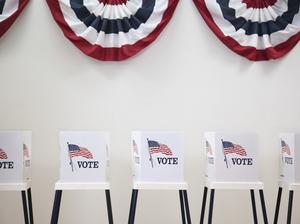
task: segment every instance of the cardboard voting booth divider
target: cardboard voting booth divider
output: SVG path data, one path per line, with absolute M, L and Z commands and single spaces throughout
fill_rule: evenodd
M 31 138 L 31 132 L 27 131 L 2 131 L 0 134 L 0 184 L 13 184 L 28 183 L 30 180 L 31 150 L 31 145 L 32 147 Z
M 258 153 L 258 149 L 257 136 L 252 134 L 237 135 L 208 132 L 209 133 L 205 133 L 205 144 L 207 160 L 207 171 L 206 175 L 208 180 L 212 182 L 259 182 Z
M 300 135 L 293 133 L 281 133 L 279 136 L 280 144 L 278 148 L 279 150 L 280 158 L 281 170 L 280 181 L 284 183 L 289 184 L 300 183 Z
M 300 190 L 300 135 L 296 133 L 279 133 L 278 155 L 280 156 L 280 170 L 279 187 L 277 197 L 276 207 L 274 219 L 274 223 L 277 223 L 279 214 L 281 199 L 283 187 L 286 187 L 289 191 L 289 200 L 288 209 L 287 224 L 291 223 L 292 219 L 292 215 L 293 197 L 295 190 Z
M 109 134 L 101 132 L 60 132 L 60 147 L 61 151 L 60 156 L 60 176 L 59 183 L 104 183 L 108 183 L 108 174 L 107 176 L 109 161 L 108 163 L 109 158 L 108 154 L 109 144 Z
M 109 163 L 109 133 L 105 132 L 79 131 L 62 131 L 60 134 L 60 178 L 55 187 L 56 190 L 51 220 L 51 224 L 57 223 L 59 213 L 62 190 L 105 190 L 107 203 L 109 224 L 113 223 L 110 194 L 110 187 L 108 175 Z
M 191 223 L 189 211 L 187 193 L 187 184 L 184 179 L 184 143 L 183 134 L 178 132 L 164 132 L 134 131 L 131 138 L 133 165 L 133 187 L 131 203 L 129 215 L 129 223 L 132 224 L 134 223 L 137 198 L 138 190 L 179 190 L 182 219 L 185 219 L 185 214 L 188 223 Z
M 183 138 L 182 134 L 178 133 L 165 133 L 161 132 L 157 133 L 151 132 L 140 132 L 136 131 L 132 133 L 133 170 L 134 182 L 169 183 L 180 183 L 180 184 L 184 182 L 184 153 Z
M 25 224 L 29 223 L 33 224 L 33 215 L 31 194 L 30 181 L 31 156 L 32 140 L 31 142 L 32 135 L 30 131 L 0 131 L 0 191 L 21 191 L 23 207 L 24 216 Z M 28 212 L 27 203 L 29 207 L 29 211 Z
M 205 151 L 207 160 L 206 179 L 204 190 L 200 223 L 204 223 L 205 208 L 206 204 L 207 190 L 211 190 L 210 198 L 209 217 L 209 223 L 212 223 L 213 208 L 214 200 L 214 194 L 216 189 L 222 189 L 241 190 L 245 189 L 250 190 L 253 213 L 254 223 L 257 223 L 257 217 L 254 190 L 259 190 L 263 214 L 264 222 L 267 223 L 267 216 L 263 191 L 264 184 L 260 182 L 259 177 L 258 139 L 256 134 L 233 134 L 213 132 L 205 132 Z

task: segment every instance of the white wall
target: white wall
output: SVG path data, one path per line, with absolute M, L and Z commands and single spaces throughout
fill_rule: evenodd
M 53 186 L 58 177 L 59 164 L 58 131 L 63 130 L 109 130 L 112 134 L 111 169 L 112 199 L 115 223 L 122 224 L 127 223 L 131 189 L 131 172 L 130 131 L 135 130 L 177 130 L 186 132 L 186 179 L 190 185 L 189 196 L 193 222 L 198 223 L 199 219 L 203 185 L 204 165 L 203 143 L 202 137 L 205 130 L 218 130 L 232 132 L 257 132 L 260 136 L 260 146 L 262 162 L 261 176 L 266 185 L 266 201 L 271 222 L 274 212 L 278 165 L 277 156 L 274 152 L 277 148 L 277 134 L 282 131 L 300 131 L 299 116 L 300 112 L 299 69 L 300 46 L 296 47 L 287 57 L 274 62 L 252 63 L 233 53 L 220 43 L 204 23 L 191 1 L 181 1 L 172 20 L 157 41 L 137 56 L 120 63 L 96 61 L 85 56 L 66 39 L 52 18 L 45 2 L 36 0 L 31 2 L 16 23 L 0 41 L 0 129 L 29 129 L 33 131 L 33 193 L 35 220 L 37 224 L 49 223 L 54 193 Z M 105 197 L 103 192 L 68 192 L 63 195 L 60 223 L 106 223 Z M 141 192 L 139 196 L 136 223 L 150 224 L 180 223 L 179 201 L 177 192 Z M 217 191 L 214 223 L 219 224 L 229 223 L 236 224 L 252 223 L 250 192 Z M 0 224 L 22 223 L 21 194 L 1 192 Z M 287 215 L 285 207 L 278 223 L 284 223 Z M 299 210 L 300 203 L 295 198 L 294 212 Z M 300 214 L 295 212 L 293 221 L 300 220 Z M 282 201 L 287 204 L 285 196 Z

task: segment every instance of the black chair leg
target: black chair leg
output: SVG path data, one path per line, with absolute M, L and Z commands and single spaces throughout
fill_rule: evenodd
M 57 224 L 58 222 L 60 207 L 62 192 L 62 190 L 56 190 L 55 195 L 55 197 L 53 207 L 51 219 L 51 224 Z
M 288 209 L 287 224 L 291 224 L 292 216 L 293 199 L 294 194 L 293 190 L 290 190 L 289 193 L 289 200 Z
M 282 192 L 282 187 L 279 187 L 278 192 L 276 206 L 274 220 L 274 224 L 277 224 L 278 222 L 279 213 L 280 209 L 281 202 Z
M 105 190 L 106 198 L 107 207 L 108 217 L 109 224 L 113 224 L 113 219 L 112 208 L 111 203 L 110 190 Z
M 202 205 L 200 219 L 200 224 L 203 224 L 204 222 L 205 212 L 206 208 L 207 192 L 208 188 L 206 187 L 204 187 L 203 197 L 202 201 Z
M 262 209 L 263 216 L 264 222 L 266 224 L 268 224 L 268 220 L 266 208 L 264 196 L 263 190 L 259 190 L 260 197 Z
M 24 217 L 24 222 L 25 224 L 29 224 L 28 212 L 27 205 L 26 191 L 22 190 L 21 192 L 22 198 L 23 209 Z
M 257 216 L 256 203 L 255 198 L 255 194 L 253 189 L 250 190 L 251 196 L 251 200 L 252 206 L 253 216 L 254 224 L 257 224 L 258 222 Z
M 212 224 L 213 213 L 214 201 L 215 189 L 211 189 L 210 198 L 209 212 L 208 223 L 208 224 Z
M 130 206 L 129 214 L 128 223 L 128 224 L 132 223 L 132 210 L 134 197 L 134 193 L 132 189 L 131 199 Z
M 183 191 L 181 190 L 179 190 L 180 204 L 181 210 L 182 224 L 186 224 L 185 213 L 184 200 Z
M 28 188 L 27 193 L 28 198 L 29 214 L 30 224 L 34 224 L 33 213 L 32 199 L 31 192 L 31 188 Z
M 188 198 L 187 191 L 185 190 L 183 190 L 184 198 L 185 206 L 187 221 L 188 224 L 191 224 L 191 221 L 190 212 Z
M 133 189 L 132 192 L 131 202 L 130 209 L 128 224 L 134 224 L 135 216 L 137 201 L 138 195 L 138 191 L 137 189 Z

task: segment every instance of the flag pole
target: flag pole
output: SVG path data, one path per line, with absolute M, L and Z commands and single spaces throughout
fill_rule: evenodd
M 224 149 L 224 143 L 223 139 L 221 139 L 222 143 L 223 152 L 224 156 L 224 160 L 226 163 L 226 167 L 229 168 L 228 163 L 227 157 Z
M 67 142 L 68 146 L 68 156 L 69 154 L 70 164 L 69 162 L 70 166 L 71 164 L 72 172 L 74 172 L 74 167 L 71 155 L 70 154 L 69 142 Z
M 153 168 L 154 168 L 152 155 L 150 151 L 149 143 L 149 139 L 147 138 L 148 145 L 149 159 L 151 163 L 152 167 Z

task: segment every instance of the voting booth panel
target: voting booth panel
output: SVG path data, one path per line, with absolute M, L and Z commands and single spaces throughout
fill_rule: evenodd
M 134 131 L 132 134 L 132 144 L 133 166 L 133 171 L 134 181 L 143 182 L 158 182 L 167 183 L 165 182 L 179 183 L 184 182 L 184 159 L 183 136 L 181 133 L 171 132 L 153 132 Z
M 257 146 L 258 148 L 257 137 L 255 134 L 244 134 L 240 135 L 236 134 L 228 134 L 212 132 L 205 132 L 205 149 L 207 157 L 207 163 L 206 176 L 209 181 L 230 182 L 259 182 L 258 165 L 258 153 Z
M 300 150 L 299 152 L 300 144 L 300 136 L 299 134 L 291 133 L 282 133 L 279 135 L 280 145 L 280 159 L 281 169 L 280 180 L 283 182 L 288 184 L 293 183 L 300 183 Z
M 295 133 L 280 133 L 279 136 L 279 148 L 278 146 L 279 151 L 277 151 L 280 156 L 280 171 L 279 186 L 277 196 L 276 206 L 275 207 L 274 224 L 278 223 L 279 214 L 280 210 L 282 194 L 283 192 L 283 188 L 287 188 L 289 192 L 288 206 L 287 217 L 287 223 L 290 224 L 292 223 L 292 216 L 294 192 L 296 190 L 300 190 L 300 174 L 299 170 L 300 162 L 300 155 L 299 151 L 300 143 L 300 135 Z
M 60 146 L 61 150 L 60 161 L 60 178 L 59 182 L 63 183 L 66 182 L 84 183 L 89 182 L 91 183 L 106 182 L 108 181 L 108 175 L 107 175 L 109 163 L 108 149 L 109 147 L 109 134 L 105 132 L 80 132 L 64 131 L 60 133 Z
M 24 183 L 30 181 L 31 152 L 32 143 L 31 141 L 32 135 L 30 131 L 1 131 L 0 134 L 0 183 L 3 184 Z

